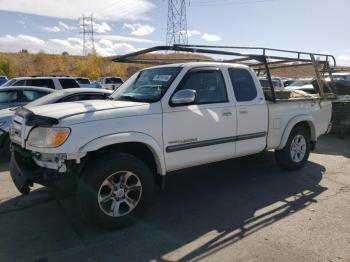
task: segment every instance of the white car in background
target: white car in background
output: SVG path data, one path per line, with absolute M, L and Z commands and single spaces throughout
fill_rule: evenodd
M 45 105 L 67 102 L 73 102 L 91 100 L 107 100 L 112 93 L 112 91 L 102 89 L 82 88 L 77 88 L 61 90 L 56 92 L 50 89 L 36 87 L 31 90 L 27 91 L 31 96 L 34 91 L 43 93 L 46 92 L 44 97 L 42 97 L 24 106 L 26 108 L 30 108 Z M 9 149 L 10 145 L 9 134 L 8 134 L 12 119 L 15 113 L 17 108 L 10 108 L 6 109 L 0 110 L 0 160 L 8 160 L 10 153 Z M 29 89 L 26 87 L 18 87 L 24 89 Z M 5 89 L 11 89 L 12 92 L 12 87 L 8 88 L 2 88 Z
M 316 91 L 313 85 L 312 84 L 313 78 L 306 78 L 304 79 L 298 79 L 296 80 L 291 84 L 284 89 L 287 91 L 292 91 L 296 90 L 305 91 L 303 92 L 314 94 Z
M 98 80 L 99 83 L 101 84 L 102 88 L 110 90 L 115 90 L 119 88 L 123 83 L 124 82 L 122 78 L 120 77 L 116 77 L 113 76 L 109 77 L 103 77 Z
M 283 90 L 284 88 L 284 84 L 282 78 L 276 77 L 272 77 L 272 83 L 276 91 L 277 90 Z M 260 83 L 263 88 L 270 88 L 270 85 L 268 79 L 265 77 L 260 77 L 259 79 Z
M 72 77 L 66 76 L 33 76 L 31 77 L 22 77 L 14 78 L 5 83 L 3 86 L 29 86 L 44 87 L 52 89 L 57 90 L 72 88 L 80 88 L 80 86 L 78 82 Z
M 333 79 L 333 80 L 337 81 L 341 80 L 339 81 L 349 81 L 350 83 L 350 72 L 339 72 L 335 73 L 332 73 Z M 328 76 L 326 79 L 328 81 L 330 80 Z

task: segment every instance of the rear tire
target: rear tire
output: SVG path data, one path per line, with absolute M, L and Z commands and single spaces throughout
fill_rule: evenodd
M 77 196 L 79 205 L 84 216 L 88 218 L 91 222 L 108 229 L 116 229 L 128 226 L 136 221 L 142 216 L 153 199 L 155 186 L 154 177 L 147 165 L 137 158 L 129 154 L 111 153 L 100 157 L 85 168 L 79 182 Z
M 308 160 L 311 149 L 310 134 L 308 129 L 302 126 L 295 126 L 291 132 L 287 142 L 284 148 L 280 150 L 275 150 L 275 157 L 278 165 L 287 170 L 291 171 L 301 169 L 305 165 Z

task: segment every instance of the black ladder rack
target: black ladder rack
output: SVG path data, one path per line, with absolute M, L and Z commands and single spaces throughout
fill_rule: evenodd
M 112 59 L 114 62 L 125 63 L 152 64 L 165 64 L 187 62 L 192 61 L 207 62 L 237 63 L 246 65 L 257 71 L 263 70 L 269 82 L 271 90 L 272 100 L 276 102 L 276 96 L 271 77 L 270 70 L 284 68 L 311 65 L 314 67 L 319 88 L 322 97 L 325 98 L 323 90 L 324 82 L 321 77 L 320 71 L 323 75 L 327 72 L 331 79 L 331 86 L 334 91 L 335 87 L 332 77 L 332 68 L 336 68 L 336 58 L 332 55 L 279 49 L 260 47 L 234 46 L 221 46 L 199 45 L 175 45 L 171 46 L 157 46 L 115 57 Z M 151 53 L 156 52 L 162 52 L 167 55 L 169 51 L 181 53 L 206 54 L 220 56 L 220 59 L 212 59 L 209 57 L 170 58 L 152 57 Z M 221 58 L 222 55 L 226 58 Z

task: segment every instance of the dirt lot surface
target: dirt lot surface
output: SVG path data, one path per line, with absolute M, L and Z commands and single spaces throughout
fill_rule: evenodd
M 91 226 L 80 217 L 73 198 L 55 200 L 46 189 L 37 187 L 29 196 L 19 196 L 11 181 L 6 164 L 0 165 L 0 261 L 189 261 L 346 261 L 350 261 L 350 139 L 339 139 L 333 136 L 327 136 L 320 139 L 317 149 L 310 157 L 310 161 L 304 169 L 296 172 L 285 172 L 275 165 L 273 153 L 269 152 L 261 155 L 232 160 L 180 172 L 169 177 L 166 191 L 159 194 L 154 204 L 142 221 L 129 228 L 113 232 L 104 231 Z

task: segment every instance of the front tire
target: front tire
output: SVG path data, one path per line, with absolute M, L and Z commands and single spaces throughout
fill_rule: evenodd
M 308 160 L 311 149 L 310 134 L 308 129 L 302 126 L 298 126 L 293 128 L 291 132 L 287 142 L 284 148 L 280 150 L 275 150 L 275 155 L 278 165 L 287 170 L 291 171 L 301 169 L 305 165 Z
M 6 136 L 2 146 L 2 149 L 0 151 L 0 161 L 7 162 L 9 161 L 11 156 L 10 149 L 10 140 L 8 136 Z
M 142 216 L 153 199 L 155 186 L 154 177 L 147 165 L 137 158 L 128 154 L 114 153 L 102 156 L 84 169 L 78 188 L 78 202 L 82 212 L 91 222 L 108 229 L 115 229 L 127 226 L 135 222 Z

